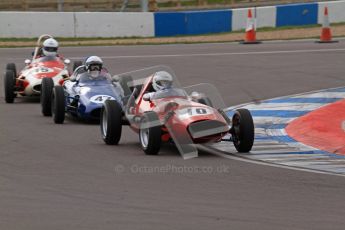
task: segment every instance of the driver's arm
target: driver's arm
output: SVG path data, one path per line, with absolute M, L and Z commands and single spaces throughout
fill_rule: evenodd
M 74 75 L 70 76 L 69 80 L 73 82 L 75 82 L 77 79 L 76 75 L 72 74 Z
M 71 81 L 75 81 L 79 80 L 80 77 L 78 77 L 86 71 L 85 68 L 85 66 L 83 65 L 78 67 L 74 70 L 74 71 L 71 77 L 70 78 Z
M 149 97 L 151 101 L 153 97 L 155 93 L 156 92 L 149 92 L 144 94 L 145 97 Z

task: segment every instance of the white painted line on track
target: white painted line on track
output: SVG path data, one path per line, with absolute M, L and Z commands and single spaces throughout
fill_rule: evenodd
M 286 110 L 305 111 L 314 110 L 321 107 L 325 105 L 324 103 L 269 103 L 265 104 L 259 104 L 261 105 L 254 104 L 246 106 L 243 107 L 250 110 Z
M 199 145 L 198 148 L 205 151 L 218 156 L 229 159 L 234 160 L 240 161 L 248 163 L 252 163 L 265 166 L 269 166 L 279 168 L 291 170 L 303 171 L 304 172 L 315 173 L 328 175 L 345 177 L 345 174 L 331 173 L 330 172 L 317 170 L 302 168 L 295 166 L 288 166 L 276 164 L 274 163 L 266 162 L 258 160 L 252 160 L 248 158 L 244 158 L 237 155 L 233 155 L 232 153 L 228 154 L 224 153 L 219 150 L 205 146 Z
M 309 49 L 297 50 L 291 50 L 269 51 L 264 51 L 242 52 L 235 52 L 213 53 L 201 53 L 179 54 L 168 54 L 146 55 L 133 55 L 105 56 L 101 56 L 102 59 L 116 59 L 137 58 L 160 58 L 169 57 L 167 58 L 174 57 L 192 57 L 213 56 L 222 56 L 243 55 L 252 55 L 273 54 L 283 54 L 304 53 L 310 53 L 331 52 L 340 52 L 345 51 L 345 48 L 340 48 L 336 49 L 313 49 L 307 50 Z M 82 57 L 70 57 L 70 59 L 80 59 L 84 57 Z
M 341 86 L 339 87 L 334 87 L 325 89 L 321 89 L 313 90 L 305 92 L 294 94 L 292 94 L 270 98 L 260 99 L 260 101 L 273 100 L 291 97 L 292 98 L 301 97 L 305 97 L 308 95 L 320 93 L 324 92 L 327 90 L 336 90 L 344 88 L 345 87 Z M 225 111 L 229 111 L 244 107 L 253 104 L 257 104 L 259 105 L 263 103 L 257 103 L 253 101 L 251 101 L 249 102 L 237 105 L 231 106 L 225 109 Z M 279 118 L 282 119 L 292 119 L 290 118 Z M 260 117 L 258 118 L 263 118 L 267 119 L 264 117 Z M 271 116 L 266 118 L 270 118 L 271 120 Z M 291 121 L 286 121 L 289 122 Z M 328 91 L 327 93 L 329 93 Z
M 345 92 L 318 92 L 320 93 L 315 93 L 307 95 L 300 95 L 292 98 L 345 98 Z
M 253 117 L 254 123 L 257 124 L 265 124 L 269 123 L 274 124 L 285 124 L 290 122 L 296 118 L 294 117 L 290 118 L 274 117 Z

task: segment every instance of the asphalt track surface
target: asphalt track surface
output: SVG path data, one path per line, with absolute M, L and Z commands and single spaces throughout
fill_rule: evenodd
M 236 160 L 222 158 L 202 151 L 197 159 L 183 160 L 173 146 L 163 146 L 160 156 L 145 156 L 140 148 L 137 135 L 125 127 L 120 146 L 106 146 L 101 139 L 98 125 L 67 119 L 64 125 L 55 125 L 51 118 L 42 117 L 37 99 L 20 99 L 10 106 L 1 97 L 0 108 L 0 229 L 151 229 L 343 229 L 345 222 L 345 178 L 255 164 Z M 165 64 L 172 67 L 183 85 L 207 82 L 216 85 L 228 106 L 246 102 L 325 88 L 345 85 L 344 63 L 345 57 L 345 42 L 334 44 L 317 44 L 308 41 L 269 43 L 252 46 L 233 44 L 218 44 L 94 47 L 61 48 L 63 56 L 76 58 L 96 54 L 102 57 L 113 74 L 159 64 Z M 14 61 L 21 68 L 25 57 L 31 53 L 31 48 L 0 49 L 0 65 L 2 71 L 7 62 Z M 1 80 L 1 94 L 3 98 L 3 84 Z M 205 166 L 208 172 L 200 172 Z M 157 167 L 163 167 L 160 173 Z M 139 168 L 147 172 L 138 172 Z M 186 165 L 188 170 L 181 170 Z M 224 170 L 216 172 L 219 167 Z

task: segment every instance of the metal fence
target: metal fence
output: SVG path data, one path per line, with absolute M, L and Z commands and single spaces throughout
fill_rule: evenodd
M 122 11 L 159 11 L 180 10 L 203 9 L 236 8 L 241 7 L 261 6 L 293 3 L 310 2 L 316 2 L 312 0 L 282 0 L 278 1 L 270 0 L 0 0 L 0 11 L 63 11 L 67 12 L 90 11 L 103 11 L 107 12 Z

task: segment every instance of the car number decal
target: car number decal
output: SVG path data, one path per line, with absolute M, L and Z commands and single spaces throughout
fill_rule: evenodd
M 197 108 L 196 111 L 196 113 L 202 115 L 203 114 L 207 114 L 207 110 L 203 108 Z
M 107 95 L 94 95 L 96 96 L 92 96 L 90 99 L 91 102 L 96 103 L 103 103 L 107 100 L 113 100 L 115 99 L 111 96 Z
M 37 69 L 36 67 L 36 72 L 39 73 L 49 73 L 53 72 L 53 69 L 45 67 L 38 67 Z

